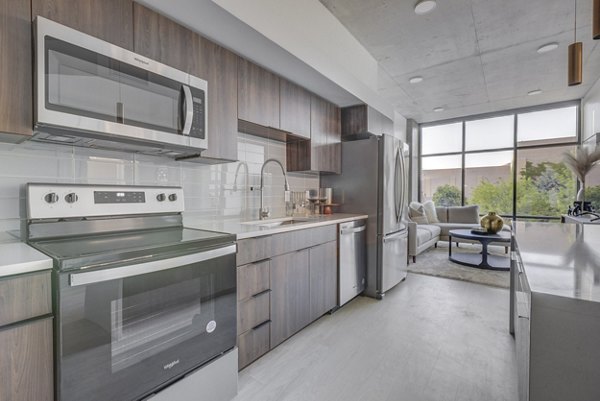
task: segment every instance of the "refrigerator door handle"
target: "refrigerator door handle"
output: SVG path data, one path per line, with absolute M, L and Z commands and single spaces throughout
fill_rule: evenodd
M 401 214 L 400 205 L 400 201 L 398 192 L 400 191 L 398 183 L 401 167 L 400 162 L 401 164 L 400 157 L 400 151 L 401 150 L 397 149 L 396 154 L 395 166 L 394 177 L 394 198 L 395 202 L 396 222 L 398 223 L 400 220 L 400 212 Z
M 404 158 L 404 154 L 402 154 L 401 157 L 401 171 L 402 187 L 402 191 L 400 205 L 400 217 L 402 220 L 404 212 L 404 211 L 406 204 L 406 194 L 408 191 L 408 187 L 406 170 L 406 166 Z
M 403 231 L 384 237 L 383 240 L 384 243 L 395 241 L 404 238 L 406 235 L 406 231 Z

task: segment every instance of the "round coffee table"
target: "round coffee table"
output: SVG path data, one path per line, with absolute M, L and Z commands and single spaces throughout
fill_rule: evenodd
M 473 234 L 470 229 L 457 229 L 449 231 L 449 260 L 462 265 L 484 269 L 506 271 L 510 270 L 510 261 L 508 254 L 506 257 L 488 254 L 488 243 L 503 243 L 510 244 L 511 238 L 510 233 L 501 231 L 496 234 Z M 453 238 L 469 239 L 470 240 L 480 242 L 483 250 L 479 253 L 452 252 L 452 246 Z

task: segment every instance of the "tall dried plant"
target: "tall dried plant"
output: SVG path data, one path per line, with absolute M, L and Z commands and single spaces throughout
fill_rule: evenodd
M 585 179 L 588 173 L 596 166 L 600 163 L 600 147 L 596 147 L 595 149 L 583 147 L 579 146 L 575 152 L 564 152 L 564 161 L 567 166 L 578 178 L 581 184 L 582 194 L 585 192 Z

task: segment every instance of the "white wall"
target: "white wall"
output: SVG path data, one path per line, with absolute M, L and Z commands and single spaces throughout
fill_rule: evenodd
M 583 122 L 582 131 L 582 138 L 584 141 L 593 135 L 600 132 L 600 81 L 599 79 L 582 100 L 582 118 Z
M 19 145 L 0 143 L 0 231 L 18 230 L 26 214 L 24 185 L 29 182 L 53 182 L 101 184 L 182 186 L 184 190 L 186 218 L 205 220 L 224 219 L 258 219 L 259 197 L 260 170 L 266 158 L 277 158 L 285 166 L 286 152 L 284 143 L 239 133 L 238 138 L 238 159 L 248 164 L 248 175 L 243 167 L 239 170 L 236 188 L 234 184 L 239 162 L 217 165 L 204 165 L 187 162 L 178 162 L 162 157 L 139 155 L 128 153 L 28 142 Z M 267 167 L 265 200 L 274 217 L 285 216 L 284 181 L 281 172 L 275 164 Z M 319 178 L 315 175 L 293 173 L 288 175 L 292 191 L 298 191 L 319 187 Z

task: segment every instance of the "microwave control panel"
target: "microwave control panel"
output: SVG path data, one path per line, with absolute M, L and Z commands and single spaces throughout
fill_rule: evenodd
M 193 97 L 192 96 L 193 104 L 193 115 L 192 124 L 191 128 L 190 135 L 195 138 L 205 139 L 206 135 L 205 130 L 205 116 L 206 112 L 205 95 L 205 91 L 192 87 L 191 90 Z

